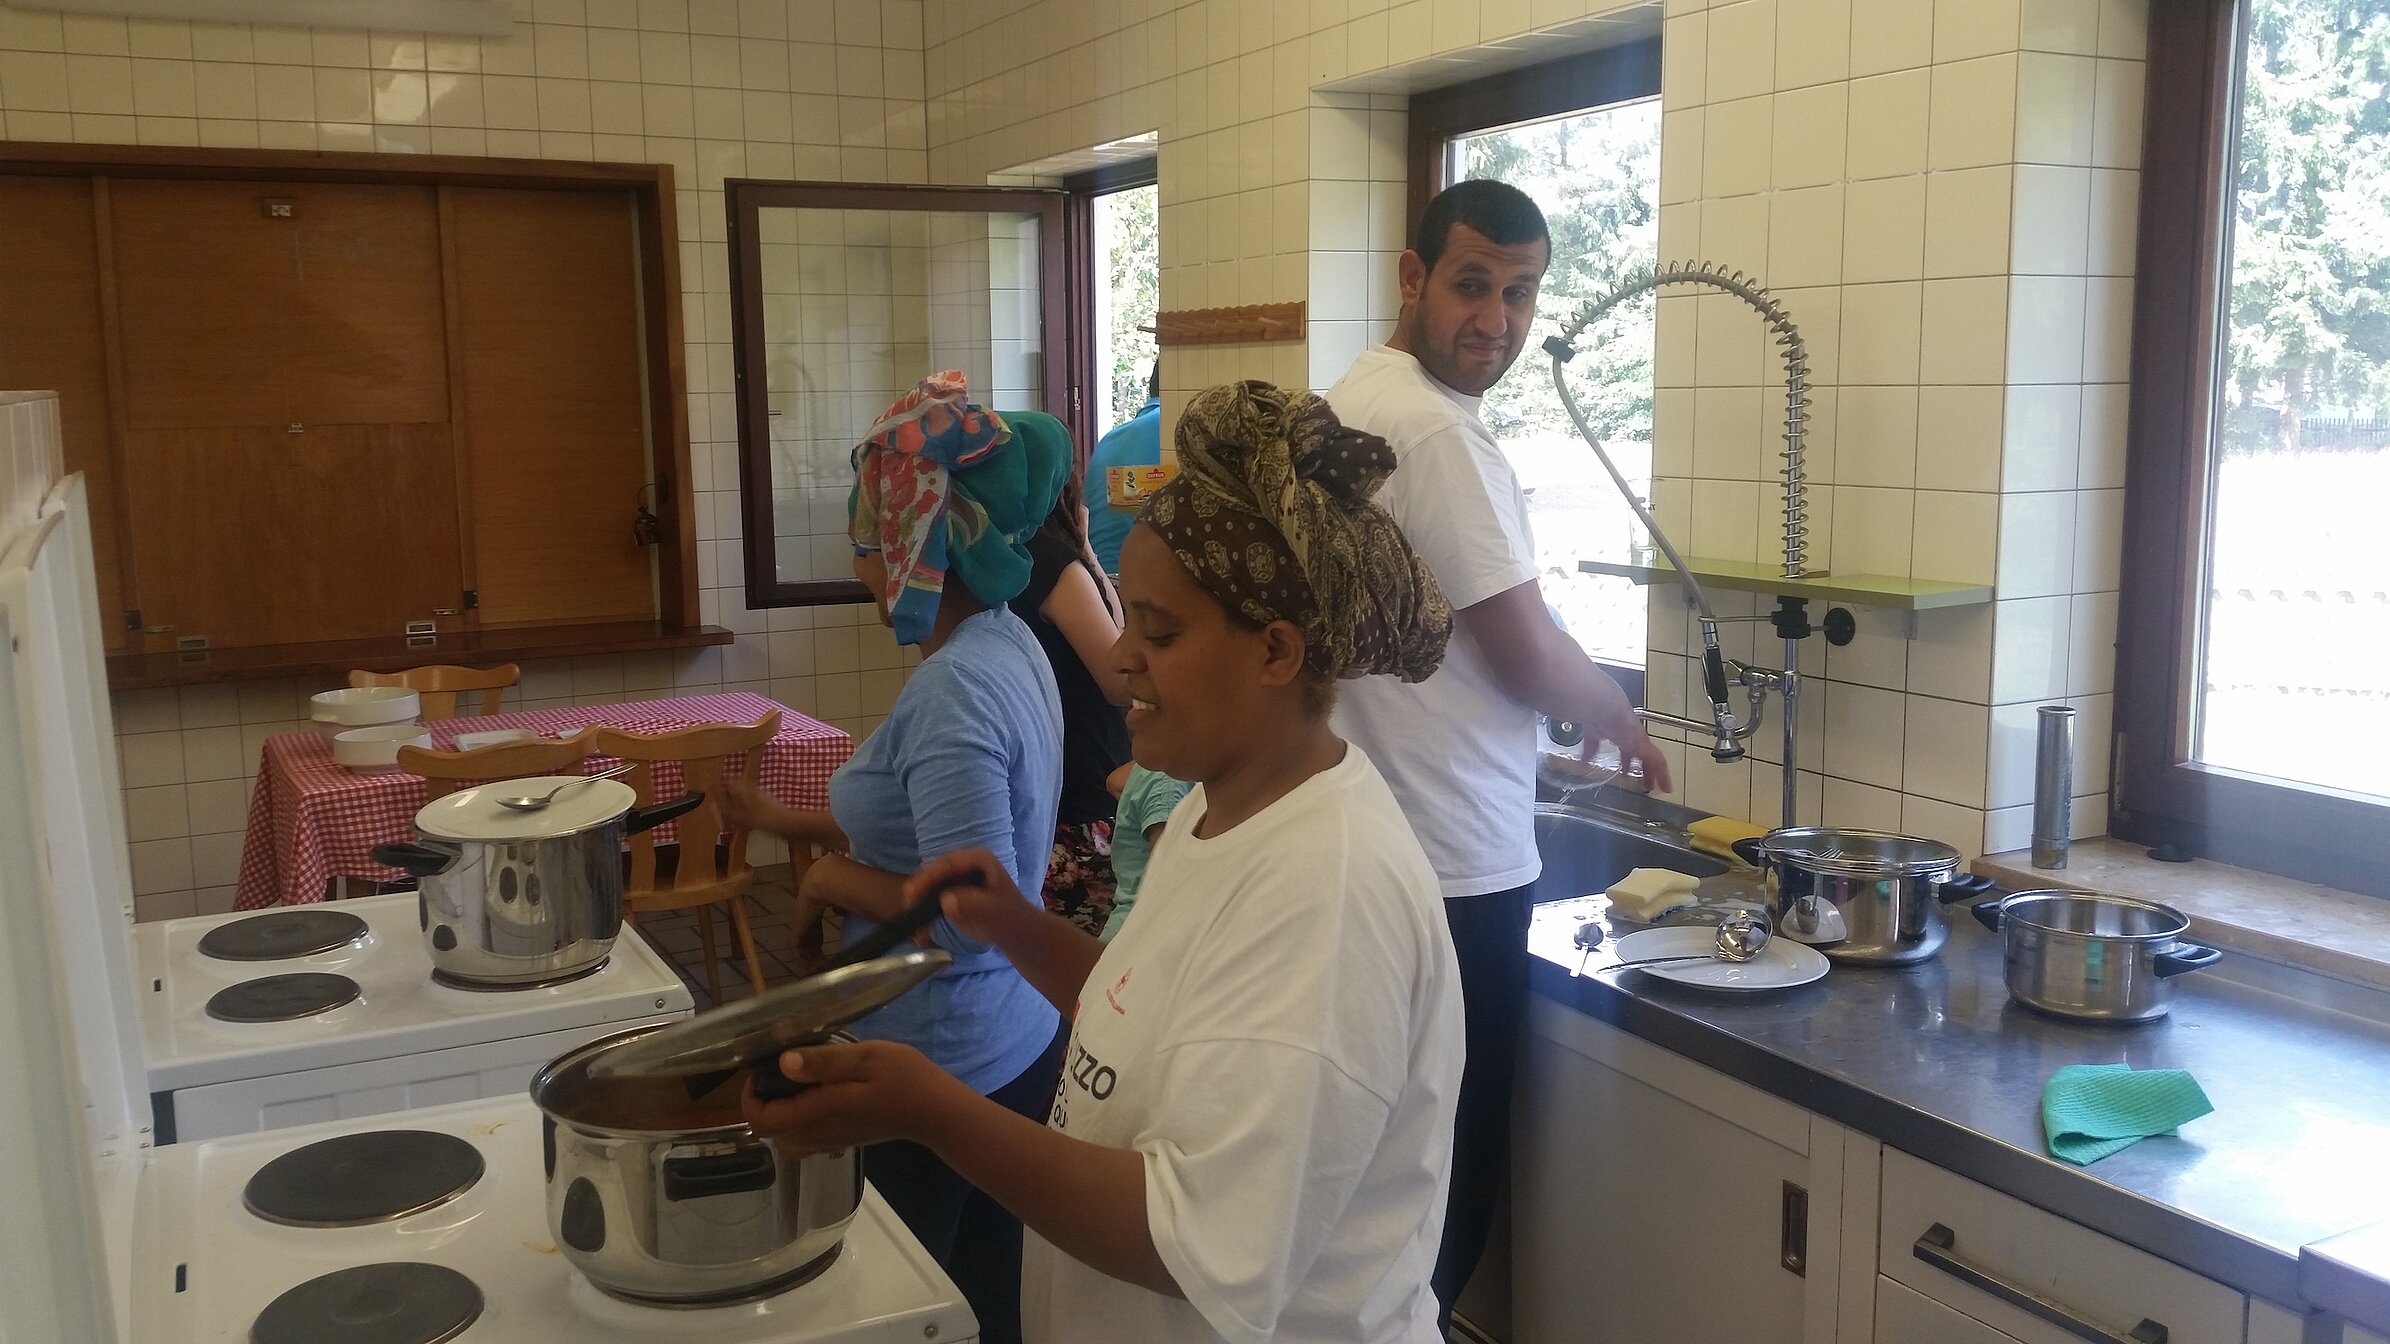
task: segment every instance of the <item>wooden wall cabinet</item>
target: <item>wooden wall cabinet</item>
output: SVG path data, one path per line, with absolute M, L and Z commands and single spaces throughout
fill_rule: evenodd
M 113 680 L 128 686 L 461 658 L 727 642 L 698 624 L 671 175 L 665 166 L 0 144 L 0 386 L 59 390 L 69 468 L 90 476 Z

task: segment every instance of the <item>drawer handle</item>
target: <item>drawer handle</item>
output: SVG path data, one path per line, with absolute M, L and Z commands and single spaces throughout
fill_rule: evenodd
M 1955 1252 L 1955 1232 L 1936 1222 L 1913 1242 L 1913 1254 L 1918 1260 L 2080 1338 L 2102 1344 L 2167 1344 L 2169 1334 L 2166 1326 L 2146 1318 L 2128 1333 L 2116 1333 L 2068 1308 L 2003 1279 Z

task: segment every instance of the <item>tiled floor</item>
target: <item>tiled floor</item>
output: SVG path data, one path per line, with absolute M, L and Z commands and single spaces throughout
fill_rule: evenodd
M 751 894 L 748 911 L 768 989 L 799 978 L 791 957 L 788 917 L 794 899 L 785 869 L 763 873 Z M 708 992 L 696 910 L 650 915 L 638 920 L 638 929 L 667 960 L 690 989 L 699 1012 L 715 1005 Z M 704 912 L 713 924 L 720 963 L 716 969 L 725 1003 L 750 996 L 752 992 L 723 907 Z

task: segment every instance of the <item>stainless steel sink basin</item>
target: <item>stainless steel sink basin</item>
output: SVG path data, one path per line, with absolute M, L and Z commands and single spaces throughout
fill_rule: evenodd
M 1668 827 L 1554 804 L 1539 804 L 1534 828 L 1544 870 L 1532 889 L 1534 904 L 1600 894 L 1636 867 L 1664 867 L 1703 878 L 1728 872 L 1726 862 L 1688 847 Z

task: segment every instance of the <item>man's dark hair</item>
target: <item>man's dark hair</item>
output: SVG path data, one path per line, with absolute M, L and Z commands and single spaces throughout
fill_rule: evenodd
M 1550 241 L 1545 216 L 1533 200 L 1515 187 L 1498 181 L 1480 179 L 1456 183 L 1433 198 L 1422 215 L 1413 248 L 1431 273 L 1447 244 L 1452 226 L 1464 224 L 1494 244 L 1508 246 Z
M 1158 355 L 1152 365 L 1147 382 L 1148 398 L 1158 398 L 1161 392 L 1160 361 Z

